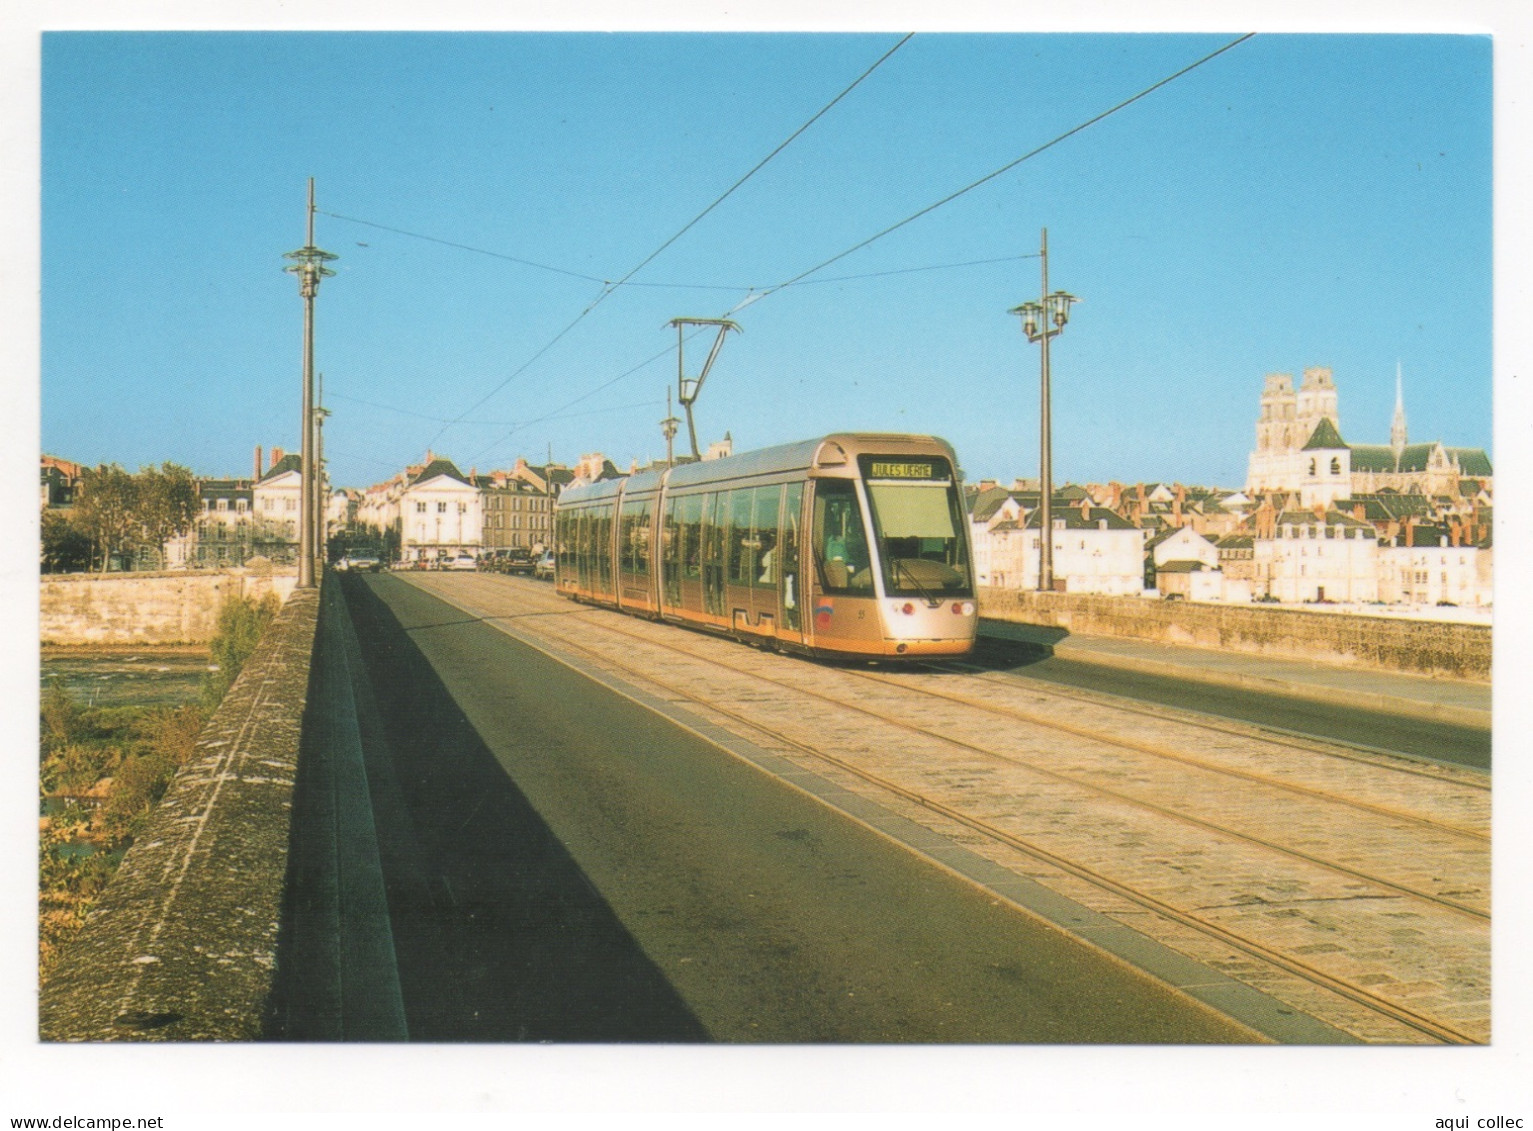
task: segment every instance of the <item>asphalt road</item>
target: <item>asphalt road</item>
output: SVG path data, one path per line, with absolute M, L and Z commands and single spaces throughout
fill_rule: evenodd
M 1247 1042 L 1251 1033 L 1118 962 L 1020 913 L 756 769 L 396 577 L 346 576 L 346 592 L 366 659 L 363 740 L 392 767 L 398 802 L 377 815 L 410 1037 L 419 1040 L 830 1042 Z
M 1041 646 L 985 636 L 974 654 L 974 661 L 996 671 L 1007 671 L 1020 677 L 1194 711 L 1262 726 L 1424 759 L 1489 770 L 1491 763 L 1491 733 L 1487 730 L 1286 695 L 1183 679 L 1054 656 Z

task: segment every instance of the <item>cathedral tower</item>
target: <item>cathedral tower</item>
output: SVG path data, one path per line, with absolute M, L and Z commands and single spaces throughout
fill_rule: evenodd
M 1297 398 L 1298 436 L 1297 445 L 1302 447 L 1310 438 L 1322 420 L 1328 419 L 1336 430 L 1340 433 L 1340 426 L 1337 391 L 1333 380 L 1332 370 L 1328 367 L 1312 367 L 1305 370 Z
M 1400 363 L 1397 361 L 1397 398 L 1391 425 L 1390 444 L 1397 470 L 1408 442 L 1408 436 L 1405 412 L 1403 406 L 1403 383 Z

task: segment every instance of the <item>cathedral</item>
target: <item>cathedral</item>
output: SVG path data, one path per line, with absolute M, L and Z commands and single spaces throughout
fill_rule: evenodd
M 1257 428 L 1257 444 L 1249 459 L 1246 494 L 1284 491 L 1298 494 L 1301 507 L 1330 506 L 1337 500 L 1387 491 L 1458 500 L 1471 480 L 1475 488 L 1491 489 L 1492 468 L 1484 449 L 1448 448 L 1439 443 L 1411 444 L 1408 439 L 1401 377 L 1397 369 L 1397 396 L 1388 445 L 1350 445 L 1341 438 L 1337 391 L 1329 367 L 1308 368 L 1296 393 L 1291 374 L 1276 373 L 1266 376 Z

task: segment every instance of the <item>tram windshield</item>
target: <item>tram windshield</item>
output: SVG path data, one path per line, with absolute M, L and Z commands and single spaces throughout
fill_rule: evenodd
M 896 460 L 864 456 L 860 460 L 867 488 L 885 592 L 891 596 L 917 596 L 932 601 L 955 596 L 972 596 L 973 591 L 964 532 L 965 515 L 949 465 L 945 459 Z

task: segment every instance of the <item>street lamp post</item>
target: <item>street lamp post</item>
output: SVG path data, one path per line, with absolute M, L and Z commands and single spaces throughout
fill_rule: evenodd
M 314 180 L 308 179 L 307 244 L 302 248 L 285 254 L 285 258 L 296 261 L 283 270 L 299 276 L 301 296 L 304 300 L 303 384 L 303 410 L 301 432 L 300 538 L 298 588 L 316 587 L 313 508 L 315 464 L 314 454 L 313 315 L 314 300 L 322 277 L 335 274 L 324 264 L 339 257 L 314 246 Z
M 321 572 L 328 556 L 327 549 L 328 524 L 327 519 L 327 495 L 323 438 L 324 421 L 331 413 L 323 406 L 322 373 L 319 378 L 319 399 L 321 403 L 314 409 L 315 430 L 314 521 L 315 569 Z
M 1080 299 L 1063 291 L 1049 293 L 1047 231 L 1045 227 L 1041 239 L 1042 287 L 1040 301 L 1024 303 L 1008 312 L 1022 317 L 1023 329 L 1029 341 L 1041 344 L 1040 471 L 1040 562 L 1038 590 L 1048 592 L 1053 590 L 1051 422 L 1050 387 L 1050 339 L 1061 333 L 1069 317 L 1070 306 Z

